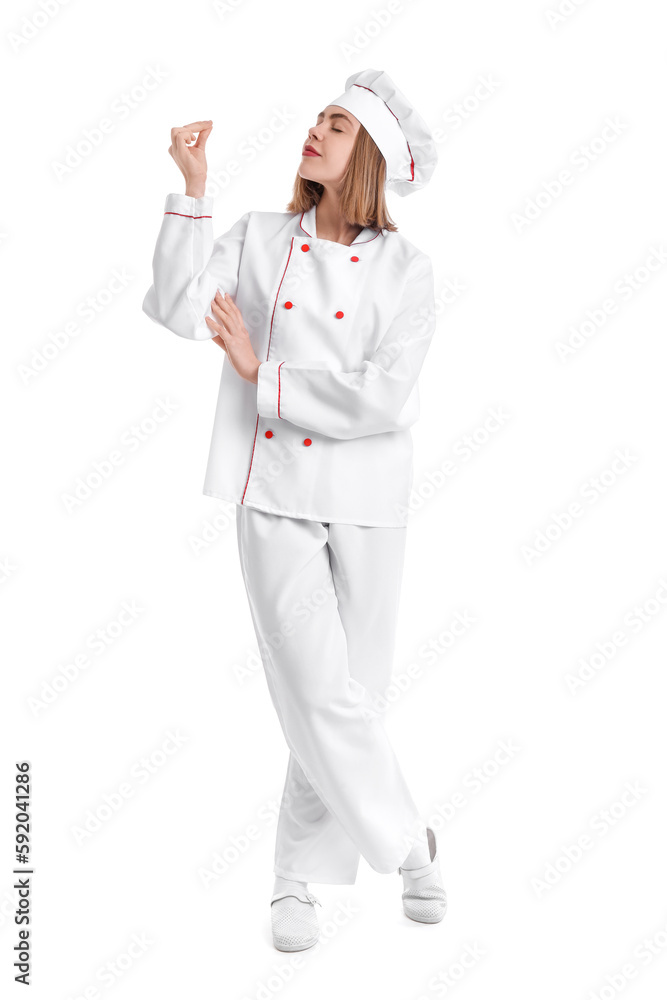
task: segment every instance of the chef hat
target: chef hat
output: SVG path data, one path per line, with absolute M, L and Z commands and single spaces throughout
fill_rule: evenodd
M 424 186 L 430 178 L 437 163 L 437 152 L 431 131 L 410 102 L 396 86 L 386 72 L 367 68 L 349 76 L 345 85 L 345 92 L 328 103 L 348 109 L 368 132 L 386 160 L 386 188 L 404 196 Z

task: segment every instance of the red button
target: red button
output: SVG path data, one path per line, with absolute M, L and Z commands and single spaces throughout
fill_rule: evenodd
M 287 301 L 284 303 L 285 307 L 285 308 L 290 309 L 293 307 L 293 303 L 291 301 Z
M 341 311 L 337 311 L 335 315 L 336 315 L 336 318 L 342 318 L 344 315 L 345 314 Z
M 313 443 L 312 442 L 310 438 L 307 438 L 303 440 L 304 445 L 309 446 Z
M 358 262 L 359 260 L 360 259 L 356 256 L 353 256 L 350 258 L 352 262 Z
M 304 244 L 301 246 L 301 250 L 305 252 L 305 251 L 309 251 L 310 248 L 308 244 Z
M 271 438 L 273 436 L 273 432 L 271 430 L 267 430 L 265 433 L 265 437 L 267 438 Z

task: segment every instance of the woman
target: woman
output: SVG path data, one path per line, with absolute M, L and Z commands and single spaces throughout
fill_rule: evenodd
M 173 129 L 170 153 L 186 178 L 186 195 L 169 194 L 153 260 L 153 282 L 142 308 L 154 320 L 183 338 L 215 341 L 225 353 L 203 493 L 236 502 L 240 564 L 269 690 L 290 752 L 277 829 L 271 914 L 274 945 L 281 951 L 303 950 L 318 941 L 318 921 L 308 883 L 353 884 L 361 854 L 378 873 L 401 872 L 404 914 L 420 922 L 441 921 L 446 908 L 434 833 L 424 826 L 385 732 L 377 700 L 390 683 L 412 471 L 411 426 L 419 416 L 417 380 L 436 325 L 431 260 L 397 232 L 386 211 L 385 187 L 405 195 L 427 183 L 438 159 L 430 130 L 385 72 L 369 69 L 348 77 L 345 92 L 325 107 L 308 133 L 287 213 L 247 211 L 224 236 L 212 239 L 212 198 L 205 196 L 205 145 L 212 128 L 211 120 Z

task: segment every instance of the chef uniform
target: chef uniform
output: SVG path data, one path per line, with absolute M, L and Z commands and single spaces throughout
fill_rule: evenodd
M 237 503 L 237 532 L 240 563 L 269 690 L 290 751 L 276 838 L 275 873 L 294 880 L 352 884 L 361 854 L 378 873 L 396 871 L 423 826 L 389 742 L 375 699 L 390 683 L 410 490 L 413 476 L 411 426 L 419 418 L 418 376 L 435 329 L 434 280 L 430 258 L 399 233 L 364 228 L 349 246 L 317 237 L 316 206 L 299 213 L 248 211 L 223 235 L 213 239 L 213 198 L 170 193 L 153 258 L 153 283 L 142 304 L 146 315 L 169 330 L 190 340 L 210 340 L 215 334 L 206 323 L 216 291 L 227 292 L 238 306 L 259 364 L 257 385 L 240 377 L 224 354 L 203 493 Z M 368 69 L 349 76 L 344 93 L 329 103 L 349 110 L 368 131 L 387 161 L 387 188 L 403 196 L 427 184 L 438 159 L 430 129 L 384 71 Z

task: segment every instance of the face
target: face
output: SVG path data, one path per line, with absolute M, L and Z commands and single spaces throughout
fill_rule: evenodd
M 316 124 L 309 128 L 308 137 L 302 148 L 302 159 L 297 173 L 303 178 L 325 184 L 337 185 L 341 181 L 348 163 L 360 123 L 347 109 L 334 105 L 329 105 L 318 114 Z M 318 155 L 313 155 L 308 149 L 309 145 Z

